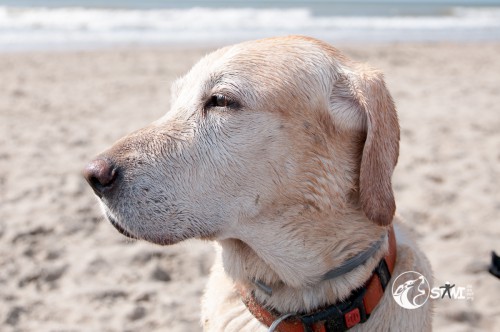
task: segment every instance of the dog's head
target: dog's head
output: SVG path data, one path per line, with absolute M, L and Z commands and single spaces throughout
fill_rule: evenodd
M 234 236 L 236 228 L 243 233 L 246 225 L 272 223 L 274 217 L 290 214 L 363 212 L 369 220 L 379 225 L 390 224 L 395 208 L 390 178 L 398 156 L 399 129 L 395 108 L 380 73 L 350 61 L 329 45 L 313 39 L 302 37 L 285 37 L 244 43 L 218 50 L 206 56 L 185 76 L 173 84 L 171 108 L 162 119 L 121 139 L 85 167 L 84 175 L 99 197 L 109 220 L 124 234 L 160 244 L 171 244 L 192 237 L 214 239 Z

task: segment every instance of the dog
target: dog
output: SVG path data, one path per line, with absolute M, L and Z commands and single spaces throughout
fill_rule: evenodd
M 100 200 L 107 219 L 124 235 L 162 245 L 171 245 L 190 238 L 215 240 L 217 254 L 202 302 L 202 324 L 205 331 L 319 331 L 347 330 L 360 331 L 414 331 L 431 330 L 432 306 L 430 302 L 415 310 L 404 309 L 391 297 L 390 282 L 404 271 L 416 271 L 428 277 L 432 276 L 430 264 L 396 216 L 391 177 L 399 155 L 399 124 L 395 107 L 380 72 L 350 59 L 325 42 L 302 36 L 288 36 L 246 42 L 217 50 L 201 59 L 188 73 L 173 84 L 170 110 L 159 120 L 121 139 L 85 167 L 83 174 Z

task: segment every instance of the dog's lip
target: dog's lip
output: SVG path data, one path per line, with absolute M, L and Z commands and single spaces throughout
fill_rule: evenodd
M 116 219 L 112 216 L 110 214 L 106 213 L 106 216 L 107 218 L 114 227 L 123 235 L 129 238 L 134 239 L 138 239 L 138 237 L 137 237 L 120 225 Z

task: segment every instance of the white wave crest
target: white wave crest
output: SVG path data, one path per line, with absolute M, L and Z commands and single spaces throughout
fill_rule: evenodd
M 447 15 L 442 16 L 388 17 L 334 16 L 315 16 L 308 8 L 268 9 L 240 8 L 234 9 L 199 8 L 179 9 L 151 9 L 147 10 L 127 9 L 59 8 L 22 8 L 0 7 L 0 48 L 14 45 L 43 45 L 73 43 L 140 43 L 207 42 L 211 40 L 219 42 L 293 33 L 306 34 L 326 39 L 357 40 L 376 38 L 400 40 L 410 36 L 420 36 L 424 39 L 429 38 L 429 31 L 433 31 L 432 36 L 445 38 L 451 34 L 459 33 L 474 37 L 499 40 L 500 36 L 500 8 L 455 8 Z

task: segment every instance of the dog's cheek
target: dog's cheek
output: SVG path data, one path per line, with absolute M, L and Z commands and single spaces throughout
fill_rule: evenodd
M 218 215 L 223 218 L 225 223 L 257 214 L 262 205 L 268 200 L 276 186 L 273 177 L 277 165 L 283 164 L 283 155 L 287 153 L 283 147 L 284 144 L 279 145 L 281 124 L 274 118 L 261 113 L 254 112 L 253 114 L 234 114 L 225 118 L 219 118 L 211 126 L 207 126 L 199 134 L 200 138 L 197 143 L 195 160 L 196 170 L 193 175 L 193 185 L 200 193 L 199 202 L 206 202 L 212 211 L 218 211 Z

